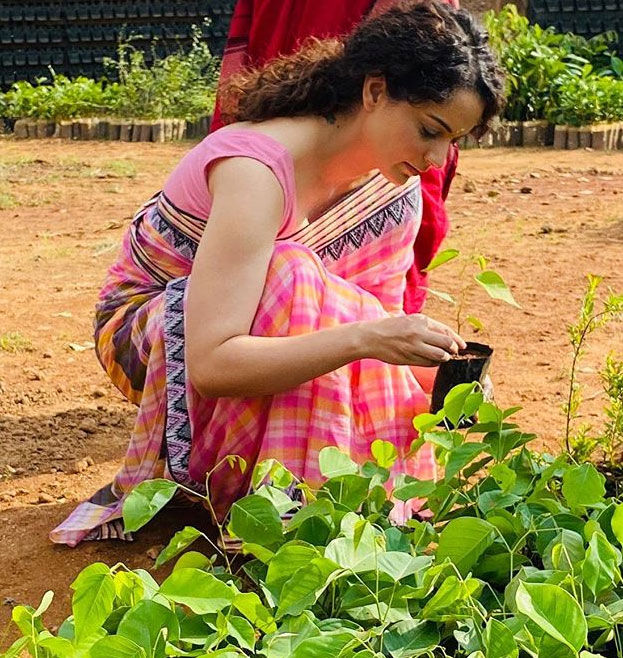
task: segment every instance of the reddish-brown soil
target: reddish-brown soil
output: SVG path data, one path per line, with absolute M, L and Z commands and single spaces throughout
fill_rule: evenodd
M 37 604 L 44 590 L 55 589 L 57 597 L 45 619 L 56 625 L 69 611 L 69 585 L 82 566 L 94 561 L 146 567 L 153 563 L 150 549 L 165 542 L 176 527 L 188 521 L 189 514 L 171 512 L 140 533 L 135 544 L 109 543 L 85 544 L 75 549 L 51 545 L 46 534 L 81 500 L 109 481 L 123 455 L 135 411 L 108 382 L 90 348 L 92 311 L 106 268 L 113 260 L 123 232 L 137 206 L 157 190 L 189 144 L 62 143 L 58 141 L 22 142 L 0 140 L 0 551 L 0 648 L 13 635 L 2 636 L 14 601 Z M 464 152 L 449 204 L 453 227 L 447 246 L 455 246 L 468 256 L 484 254 L 512 287 L 521 310 L 488 300 L 475 284 L 469 287 L 462 316 L 477 315 L 486 327 L 478 335 L 464 325 L 463 334 L 496 347 L 491 371 L 499 403 L 525 407 L 518 416 L 526 430 L 536 432 L 551 450 L 559 444 L 564 424 L 560 406 L 565 395 L 570 352 L 565 327 L 576 316 L 587 273 L 604 274 L 606 285 L 623 292 L 623 155 L 580 151 L 497 150 Z M 623 354 L 622 328 L 611 326 L 593 335 L 580 374 L 586 398 L 582 419 L 597 424 L 602 401 L 598 372 L 609 349 Z M 462 285 L 458 278 L 459 264 L 455 261 L 432 273 L 431 288 L 458 295 Z M 454 324 L 455 308 L 432 298 L 426 312 Z M 468 266 L 465 281 L 476 271 Z

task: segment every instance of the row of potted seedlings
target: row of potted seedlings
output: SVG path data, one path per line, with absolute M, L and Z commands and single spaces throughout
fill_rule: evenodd
M 79 140 L 101 139 L 105 140 L 143 142 L 160 142 L 199 138 L 207 135 L 210 124 L 210 117 L 204 117 L 195 121 L 187 121 L 183 119 L 133 120 L 90 118 L 56 122 L 44 120 L 20 119 L 15 123 L 14 133 L 17 138 L 40 138 L 55 137 Z M 479 141 L 470 135 L 459 140 L 460 148 L 521 147 L 552 146 L 557 149 L 591 148 L 595 150 L 623 150 L 623 122 L 579 127 L 553 124 L 543 121 L 526 121 L 522 122 L 502 122 L 491 128 Z
M 492 128 L 478 141 L 469 135 L 458 142 L 461 148 L 495 147 L 504 146 L 519 147 L 552 146 L 557 149 L 567 149 L 590 148 L 597 150 L 623 150 L 623 122 L 576 127 L 565 125 L 555 125 L 544 121 L 503 122 Z
M 48 138 L 53 137 L 78 140 L 92 140 L 97 139 L 106 140 L 136 142 L 161 142 L 200 137 L 207 135 L 210 124 L 210 117 L 204 117 L 195 121 L 189 121 L 181 119 L 137 120 L 87 118 L 55 122 L 46 120 L 21 119 L 16 122 L 14 128 L 15 138 Z

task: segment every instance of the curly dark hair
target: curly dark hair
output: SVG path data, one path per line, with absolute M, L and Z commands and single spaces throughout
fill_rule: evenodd
M 481 121 L 474 131 L 478 136 L 486 131 L 492 118 L 501 112 L 504 104 L 504 77 L 493 52 L 488 45 L 488 35 L 468 11 L 455 9 L 437 0 L 406 1 L 373 18 L 366 19 L 342 40 L 309 39 L 297 53 L 272 60 L 262 68 L 248 70 L 232 77 L 224 87 L 222 105 L 224 120 L 228 123 L 239 121 L 260 121 L 278 117 L 321 116 L 333 121 L 336 115 L 348 113 L 361 104 L 362 86 L 367 75 L 381 75 L 385 77 L 389 96 L 396 101 L 443 103 L 458 89 L 473 89 L 483 100 L 485 107 Z

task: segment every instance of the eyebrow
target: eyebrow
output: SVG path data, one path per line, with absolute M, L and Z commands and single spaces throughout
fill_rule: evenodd
M 427 114 L 427 117 L 428 116 L 436 121 L 449 133 L 453 133 L 452 129 L 439 117 L 433 114 Z

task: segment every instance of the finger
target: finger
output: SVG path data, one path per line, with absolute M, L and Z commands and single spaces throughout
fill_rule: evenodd
M 438 321 L 431 319 L 429 323 L 429 328 L 433 329 L 438 332 L 447 335 L 456 344 L 458 349 L 454 351 L 458 351 L 460 349 L 465 349 L 467 345 L 464 339 L 455 331 L 447 325 Z
M 444 332 L 438 331 L 428 331 L 422 335 L 422 342 L 429 345 L 442 349 L 451 355 L 455 355 L 459 349 L 457 342 L 450 336 Z
M 430 365 L 437 365 L 441 362 L 447 361 L 451 358 L 451 354 L 448 351 L 430 344 L 424 344 L 419 347 L 417 352 L 413 356 L 420 360 L 424 359 L 429 362 Z

